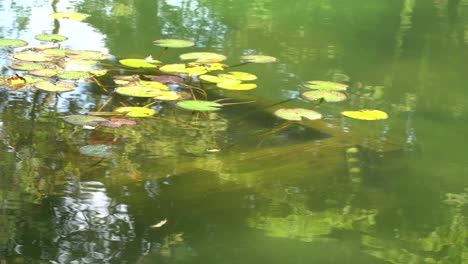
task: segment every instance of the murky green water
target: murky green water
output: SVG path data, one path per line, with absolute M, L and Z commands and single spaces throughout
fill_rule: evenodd
M 367 0 L 355 1 L 345 0 L 272 1 L 254 0 L 226 1 L 193 0 L 65 1 L 42 2 L 0 0 L 0 38 L 22 38 L 37 45 L 34 35 L 41 33 L 60 33 L 70 38 L 61 45 L 75 49 L 90 49 L 112 54 L 107 64 L 116 64 L 118 59 L 158 57 L 163 49 L 152 45 L 153 40 L 165 38 L 189 39 L 196 43 L 195 47 L 179 50 L 171 49 L 164 55 L 163 62 L 175 62 L 181 53 L 193 51 L 217 52 L 228 56 L 227 65 L 238 65 L 240 55 L 265 54 L 277 57 L 278 63 L 244 65 L 236 69 L 256 74 L 258 88 L 252 91 L 232 92 L 208 88 L 210 98 L 231 97 L 235 101 L 257 100 L 252 104 L 227 106 L 215 114 L 195 116 L 168 103 L 153 105 L 158 114 L 158 119 L 138 119 L 138 126 L 122 129 L 83 130 L 64 123 L 62 116 L 95 111 L 110 97 L 94 84 L 82 84 L 74 91 L 57 95 L 36 91 L 18 92 L 0 89 L 0 263 L 403 263 L 468 263 L 467 228 L 468 164 L 466 160 L 468 57 L 468 1 Z M 350 85 L 347 102 L 321 105 L 316 109 L 324 114 L 324 120 L 292 125 L 282 130 L 284 122 L 272 116 L 273 104 L 291 99 L 281 105 L 310 107 L 311 103 L 300 99 L 304 81 L 323 80 L 345 82 Z M 343 118 L 339 112 L 363 108 L 380 109 L 390 114 L 385 121 L 367 122 Z M 112 144 L 113 156 L 103 159 L 80 155 L 79 148 L 90 144 Z M 91 16 L 83 22 L 50 19 L 47 14 L 72 8 Z M 2 75 L 9 76 L 7 51 L 2 51 Z M 113 101 L 105 109 L 110 111 L 119 105 Z M 104 78 L 101 82 L 111 86 L 111 80 Z M 218 154 L 206 151 L 220 148 Z

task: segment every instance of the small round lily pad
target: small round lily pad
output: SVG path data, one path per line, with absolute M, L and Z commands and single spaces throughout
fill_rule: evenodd
M 111 150 L 113 146 L 101 144 L 96 144 L 98 145 L 87 145 L 80 148 L 79 150 L 81 154 L 93 157 L 97 157 L 102 158 L 110 157 L 112 154 Z
M 45 66 L 42 64 L 30 62 L 26 62 L 18 61 L 17 62 L 13 62 L 13 63 L 9 65 L 9 68 L 16 70 L 20 70 L 24 71 L 33 70 L 43 69 Z
M 312 120 L 317 120 L 322 118 L 322 114 L 319 113 L 315 111 L 309 109 L 299 108 L 281 108 L 273 112 L 276 116 L 286 120 L 295 121 L 301 121 L 305 119 Z
M 202 75 L 198 77 L 200 79 L 207 82 L 214 83 L 229 82 L 232 84 L 240 84 L 241 82 L 242 81 L 223 77 L 219 76 L 207 75 Z
M 14 48 L 26 46 L 28 45 L 28 42 L 24 41 L 25 40 L 15 39 L 0 39 L 0 47 L 10 47 Z
M 72 83 L 68 82 L 60 81 L 54 84 L 49 81 L 43 81 L 35 84 L 34 86 L 38 89 L 50 92 L 65 92 L 73 90 L 76 86 Z
M 59 73 L 63 72 L 63 70 L 59 69 L 47 69 L 47 68 L 45 69 L 31 70 L 27 72 L 31 75 L 42 77 L 50 77 L 55 76 Z
M 151 79 L 152 81 L 156 81 L 162 83 L 181 83 L 185 80 L 184 79 L 178 76 L 168 75 L 160 75 L 158 76 L 152 76 Z
M 133 68 L 157 68 L 156 63 L 161 63 L 160 61 L 154 60 L 150 61 L 143 59 L 121 59 L 123 60 L 119 60 L 119 63 L 125 66 Z
M 186 40 L 174 39 L 159 39 L 161 40 L 157 40 L 153 41 L 153 44 L 158 46 L 170 48 L 184 48 L 194 46 L 194 42 Z
M 306 99 L 311 101 L 323 99 L 327 102 L 339 102 L 343 101 L 347 98 L 345 94 L 338 91 L 320 90 L 315 90 L 311 91 L 303 92 L 302 96 Z
M 57 74 L 57 77 L 68 80 L 77 80 L 89 78 L 92 76 L 89 72 L 83 71 L 64 71 L 64 72 Z
M 304 86 L 311 89 L 322 90 L 344 91 L 347 90 L 348 86 L 348 85 L 340 83 L 325 81 L 308 81 Z
M 107 121 L 107 119 L 101 117 L 88 115 L 70 115 L 63 117 L 63 118 L 65 122 L 78 126 L 96 126 L 100 123 L 98 122 Z
M 54 19 L 67 19 L 79 21 L 86 19 L 89 15 L 76 12 L 74 10 L 70 9 L 62 12 L 59 12 L 51 14 L 48 16 Z
M 241 60 L 252 63 L 270 63 L 275 62 L 278 60 L 274 57 L 265 55 L 246 55 L 241 57 Z
M 42 52 L 45 54 L 46 54 L 58 57 L 65 57 L 65 50 L 56 48 L 52 48 L 50 49 L 46 49 Z
M 156 111 L 152 109 L 144 107 L 120 107 L 116 109 L 113 111 L 119 113 L 123 113 L 128 117 L 147 117 L 152 116 L 156 114 Z
M 159 70 L 166 73 L 181 73 L 186 74 L 192 76 L 201 75 L 206 73 L 209 71 L 205 68 L 207 67 L 199 66 L 195 66 L 191 67 L 184 64 L 166 64 L 168 65 L 160 66 Z
M 101 53 L 101 52 L 90 50 L 66 50 L 66 56 L 72 58 L 72 59 L 85 60 L 100 60 L 108 58 L 109 55 Z
M 14 60 L 15 59 L 23 61 L 35 62 L 39 62 L 52 61 L 53 59 L 50 55 L 38 53 L 18 53 L 13 56 Z
M 225 74 L 221 74 L 218 76 L 228 78 L 235 79 L 243 81 L 252 81 L 257 79 L 257 76 L 254 75 L 249 73 L 237 71 L 232 71 Z
M 386 119 L 388 118 L 388 114 L 382 111 L 378 110 L 362 109 L 364 110 L 352 111 L 344 111 L 340 113 L 343 115 L 352 118 L 362 120 L 381 120 Z
M 217 83 L 217 87 L 224 89 L 231 90 L 235 90 L 239 91 L 246 90 L 251 90 L 257 88 L 257 86 L 256 84 L 248 83 L 237 83 L 237 84 L 234 82 L 227 81 L 223 82 Z M 234 81 L 236 81 L 235 79 Z
M 192 52 L 190 53 L 186 53 L 179 56 L 181 60 L 191 60 L 193 59 L 197 61 L 195 62 L 218 62 L 226 60 L 226 58 L 224 55 L 210 52 Z
M 68 37 L 62 35 L 56 34 L 38 34 L 40 35 L 36 35 L 35 38 L 40 41 L 49 42 L 60 42 L 64 41 L 68 39 Z
M 186 101 L 181 101 L 176 104 L 178 106 L 184 109 L 195 111 L 215 111 L 219 110 L 223 106 L 220 104 L 215 102 L 200 100 L 184 100 Z
M 140 86 L 123 86 L 115 89 L 116 92 L 121 95 L 135 97 L 146 97 L 150 98 L 151 97 L 155 97 L 161 94 L 161 90 L 148 87 Z

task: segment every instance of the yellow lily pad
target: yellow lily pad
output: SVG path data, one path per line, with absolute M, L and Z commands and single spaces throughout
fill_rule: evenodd
M 193 59 L 200 63 L 205 62 L 210 63 L 214 62 L 218 62 L 226 60 L 226 58 L 224 55 L 210 52 L 192 52 L 190 53 L 186 53 L 179 56 L 181 60 L 191 60 Z
M 191 67 L 187 65 L 183 64 L 170 64 L 159 67 L 159 70 L 166 73 L 171 73 L 186 74 L 191 76 L 195 76 L 204 74 L 208 72 L 208 71 L 205 67 L 201 66 L 197 66 Z
M 40 62 L 53 61 L 53 57 L 49 55 L 45 54 L 37 53 L 18 53 L 13 56 L 13 58 L 19 60 L 23 61 L 36 62 Z
M 62 35 L 56 34 L 38 34 L 40 35 L 36 35 L 35 38 L 40 41 L 49 42 L 60 42 L 64 41 L 68 39 L 68 37 Z
M 71 91 L 76 87 L 73 83 L 62 81 L 60 81 L 54 84 L 49 81 L 43 81 L 35 84 L 34 86 L 38 89 L 50 92 L 66 92 Z
M 265 55 L 246 55 L 241 57 L 241 60 L 252 63 L 270 63 L 275 62 L 278 60 L 274 57 Z
M 386 119 L 388 118 L 388 114 L 382 111 L 378 110 L 362 109 L 364 110 L 352 111 L 345 111 L 341 112 L 341 114 L 347 117 L 348 117 L 361 120 L 381 120 Z
M 36 70 L 31 70 L 27 72 L 31 75 L 42 77 L 50 77 L 55 76 L 60 73 L 64 71 L 60 69 L 40 69 Z
M 161 63 L 161 62 L 157 60 L 153 60 L 149 61 L 144 59 L 121 59 L 123 60 L 119 60 L 119 63 L 125 66 L 133 68 L 157 68 L 156 63 Z
M 23 40 L 17 39 L 0 39 L 0 47 L 10 47 L 14 48 L 27 46 L 28 44 L 29 43 Z
M 161 90 L 148 87 L 140 86 L 122 86 L 124 87 L 119 87 L 114 90 L 118 93 L 118 94 L 126 96 L 139 97 L 145 97 L 149 98 L 151 97 L 155 97 L 161 94 Z
M 156 114 L 156 111 L 152 109 L 144 107 L 120 107 L 116 109 L 115 108 L 114 112 L 121 113 L 125 113 L 125 116 L 130 117 L 147 117 L 152 116 Z
M 194 42 L 186 40 L 174 39 L 160 39 L 162 40 L 157 40 L 153 41 L 153 44 L 158 46 L 170 48 L 183 48 L 190 47 L 194 45 Z
M 225 74 L 221 74 L 218 76 L 226 78 L 235 79 L 243 81 L 252 81 L 257 79 L 257 76 L 254 75 L 249 73 L 237 71 L 232 71 Z
M 347 90 L 348 86 L 348 85 L 340 83 L 325 81 L 308 81 L 304 86 L 311 89 L 322 90 L 344 91 Z
M 70 9 L 62 12 L 59 12 L 51 14 L 48 16 L 54 19 L 67 19 L 79 21 L 86 19 L 89 15 L 76 12 L 74 10 Z
M 224 89 L 231 90 L 239 90 L 237 91 L 246 90 L 251 90 L 257 88 L 257 86 L 258 85 L 249 83 L 247 84 L 239 83 L 235 83 L 239 80 L 232 80 L 235 82 L 230 81 L 228 81 L 217 83 L 217 87 Z
M 313 120 L 317 120 L 322 118 L 322 114 L 319 113 L 315 111 L 309 109 L 299 108 L 281 108 L 273 112 L 276 116 L 286 120 L 295 121 L 301 121 L 304 119 Z

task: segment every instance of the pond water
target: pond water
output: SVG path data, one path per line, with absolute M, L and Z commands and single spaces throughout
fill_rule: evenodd
M 468 0 L 421 1 L 411 0 L 275 0 L 212 1 L 208 0 L 136 0 L 18 1 L 0 0 L 0 38 L 19 38 L 38 46 L 35 34 L 56 33 L 69 37 L 60 46 L 77 50 L 94 50 L 111 55 L 100 64 L 111 71 L 98 82 L 80 83 L 74 91 L 57 94 L 36 90 L 10 90 L 4 84 L 0 90 L 0 263 L 403 263 L 468 263 L 467 227 L 468 181 L 467 141 L 468 97 L 466 90 L 468 58 Z M 158 113 L 153 118 L 135 118 L 137 125 L 116 129 L 101 127 L 89 130 L 66 123 L 62 117 L 98 111 L 102 105 L 109 112 L 122 105 L 115 99 L 107 103 L 114 85 L 109 76 L 123 74 L 159 74 L 157 70 L 139 71 L 126 70 L 117 64 L 119 59 L 152 57 L 167 63 L 177 63 L 179 54 L 200 51 L 214 52 L 226 55 L 226 65 L 238 65 L 242 55 L 261 54 L 277 57 L 276 63 L 239 65 L 234 69 L 258 75 L 257 89 L 246 91 L 229 91 L 206 85 L 209 100 L 231 98 L 222 103 L 255 102 L 223 106 L 219 112 L 195 113 L 175 107 L 173 102 L 159 102 L 150 106 Z M 347 100 L 339 103 L 309 102 L 301 98 L 305 82 L 312 79 L 348 83 Z M 271 113 L 280 107 L 311 107 L 323 114 L 323 120 L 287 124 Z M 387 120 L 363 121 L 342 117 L 341 110 L 378 109 L 389 113 Z M 195 42 L 194 47 L 166 50 L 153 44 L 154 40 L 167 38 L 185 39 Z M 112 156 L 103 158 L 80 154 L 80 147 L 96 144 L 111 145 Z M 49 14 L 72 8 L 90 16 L 82 21 L 51 19 Z M 11 49 L 3 49 L 0 58 L 3 76 L 11 76 Z M 133 104 L 145 105 L 150 101 L 136 99 Z

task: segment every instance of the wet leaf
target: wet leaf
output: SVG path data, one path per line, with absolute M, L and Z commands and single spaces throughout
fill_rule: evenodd
M 347 90 L 348 86 L 348 85 L 340 83 L 325 81 L 308 81 L 304 86 L 311 89 L 322 90 L 344 91 Z
M 224 89 L 231 90 L 235 90 L 239 91 L 244 90 L 251 90 L 257 88 L 257 85 L 255 84 L 247 83 L 249 84 L 237 83 L 230 81 L 226 81 L 224 82 L 217 83 L 217 87 Z M 235 79 L 234 81 L 236 81 Z
M 67 19 L 79 21 L 86 19 L 89 15 L 76 12 L 74 10 L 70 9 L 62 12 L 59 12 L 51 14 L 48 16 L 54 19 Z
M 123 60 L 119 60 L 119 63 L 125 66 L 133 68 L 157 68 L 156 63 L 161 63 L 160 61 L 154 60 L 150 62 L 144 59 L 121 59 Z
M 9 65 L 9 68 L 16 70 L 20 70 L 24 71 L 33 70 L 43 69 L 45 65 L 41 64 L 28 62 L 16 61 L 18 62 L 13 62 L 13 63 Z
M 92 76 L 89 72 L 81 71 L 64 71 L 64 72 L 57 74 L 57 77 L 68 80 L 77 80 L 90 78 Z
M 49 81 L 43 81 L 35 84 L 34 86 L 38 89 L 50 92 L 67 92 L 72 90 L 76 87 L 73 83 L 62 81 L 60 81 L 54 84 Z
M 188 110 L 199 111 L 215 111 L 219 110 L 223 106 L 220 104 L 215 102 L 199 100 L 184 100 L 186 101 L 181 101 L 176 104 L 176 105 L 180 107 Z
M 128 117 L 147 117 L 152 116 L 156 114 L 156 111 L 152 109 L 144 107 L 120 107 L 116 109 L 115 108 L 114 112 L 121 113 L 126 113 L 124 114 Z
M 59 73 L 64 71 L 60 69 L 40 69 L 36 70 L 31 70 L 27 72 L 31 75 L 42 77 L 51 77 L 56 75 Z
M 64 41 L 68 39 L 68 37 L 62 35 L 56 34 L 38 34 L 40 35 L 36 35 L 35 38 L 40 41 L 49 42 L 60 42 Z
M 241 60 L 252 63 L 270 63 L 275 62 L 278 60 L 274 57 L 265 55 L 246 55 L 241 57 Z
M 276 116 L 286 120 L 295 121 L 301 121 L 305 119 L 312 120 L 317 120 L 322 118 L 322 114 L 319 113 L 315 111 L 309 109 L 299 108 L 281 108 L 273 112 Z
M 192 41 L 176 39 L 160 39 L 162 40 L 157 40 L 153 41 L 153 44 L 158 46 L 170 48 L 184 48 L 193 46 L 194 44 Z
M 53 61 L 53 57 L 50 56 L 50 55 L 38 53 L 18 53 L 13 56 L 13 58 L 18 60 L 25 61 L 34 62 L 38 62 Z
M 64 121 L 71 124 L 78 126 L 86 126 L 84 125 L 92 126 L 96 126 L 101 122 L 103 121 L 107 121 L 107 119 L 100 117 L 96 116 L 84 115 L 69 115 L 71 116 L 67 116 L 63 117 Z
M 0 39 L 0 47 L 10 47 L 14 48 L 26 46 L 28 45 L 28 42 L 24 41 L 25 40 L 15 39 Z
M 163 91 L 154 88 L 141 86 L 122 86 L 124 87 L 119 87 L 115 89 L 116 92 L 121 95 L 135 97 L 155 97 L 161 94 Z
M 220 54 L 208 52 L 192 52 L 190 53 L 186 53 L 179 56 L 181 60 L 197 60 L 195 61 L 201 63 L 208 62 L 206 63 L 214 62 L 218 62 L 226 60 L 225 56 Z
M 228 72 L 228 74 L 221 74 L 218 76 L 226 78 L 235 79 L 243 81 L 252 81 L 257 79 L 257 76 L 254 75 L 249 73 L 237 71 L 230 71 L 232 72 Z
M 73 59 L 82 60 L 100 60 L 108 58 L 108 55 L 97 51 L 87 50 L 66 50 L 66 56 Z
M 386 119 L 388 118 L 388 114 L 384 112 L 379 110 L 375 110 L 363 109 L 364 110 L 352 111 L 344 111 L 340 113 L 343 115 L 352 118 L 362 120 L 381 120 Z
M 338 102 L 343 101 L 347 98 L 345 94 L 338 91 L 320 90 L 315 90 L 311 91 L 307 91 L 301 95 L 306 99 L 311 101 L 323 99 L 327 102 Z
M 102 158 L 110 157 L 112 155 L 111 148 L 112 150 L 112 146 L 108 145 L 99 144 L 97 145 L 87 145 L 80 148 L 79 150 L 81 154 L 93 157 L 97 157 Z
M 42 52 L 45 54 L 46 54 L 58 57 L 65 57 L 65 50 L 56 48 L 51 48 L 53 49 L 46 49 Z
M 149 77 L 152 81 L 156 81 L 162 83 L 181 83 L 185 80 L 184 79 L 178 76 L 168 75 L 161 75 L 159 76 L 153 76 Z

